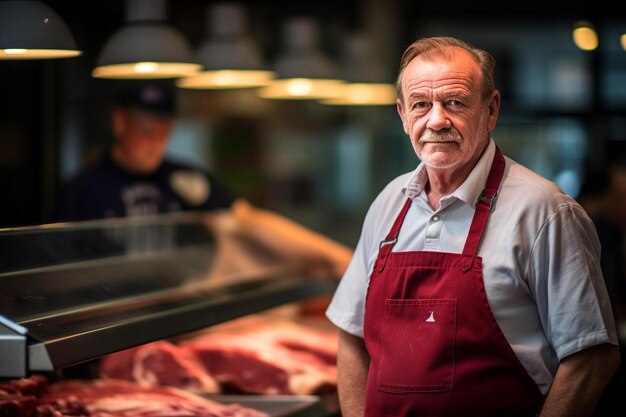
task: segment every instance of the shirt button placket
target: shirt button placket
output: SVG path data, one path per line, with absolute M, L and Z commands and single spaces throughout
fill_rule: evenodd
M 433 245 L 437 245 L 436 241 L 437 242 L 440 236 L 441 228 L 441 221 L 440 223 L 441 218 L 438 214 L 434 214 L 430 219 L 427 228 L 426 233 L 426 237 L 427 241 L 426 244 L 431 250 L 433 247 Z

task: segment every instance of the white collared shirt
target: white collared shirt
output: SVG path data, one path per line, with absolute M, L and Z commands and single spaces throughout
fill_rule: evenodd
M 618 344 L 610 303 L 600 266 L 600 246 L 594 225 L 580 205 L 551 182 L 507 157 L 504 176 L 477 254 L 483 259 L 483 278 L 489 304 L 500 327 L 521 362 L 544 394 L 548 391 L 560 359 L 579 351 L 601 343 Z M 391 181 L 377 197 L 369 208 L 353 258 L 325 314 L 335 325 L 352 334 L 362 337 L 365 299 L 372 268 L 378 254 L 379 244 L 386 236 L 408 196 L 413 200 L 399 233 L 393 252 L 422 250 L 461 253 L 474 215 L 476 201 L 484 188 L 496 147 L 492 139 L 488 147 L 467 179 L 454 193 L 441 199 L 439 209 L 433 210 L 429 205 L 423 189 L 427 182 L 427 173 L 422 164 L 413 172 L 402 175 Z

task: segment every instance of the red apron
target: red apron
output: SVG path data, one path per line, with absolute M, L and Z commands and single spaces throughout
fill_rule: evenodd
M 540 391 L 521 364 L 500 329 L 487 302 L 482 273 L 482 260 L 476 253 L 497 190 L 503 175 L 505 162 L 498 148 L 485 187 L 478 203 L 462 254 L 424 251 L 390 252 L 412 201 L 407 200 L 380 249 L 369 284 L 365 308 L 364 339 L 371 361 L 367 380 L 365 413 L 366 417 L 403 416 L 508 417 L 535 416 L 540 409 L 542 398 Z

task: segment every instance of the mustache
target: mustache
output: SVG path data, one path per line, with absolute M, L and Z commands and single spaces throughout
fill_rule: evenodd
M 420 143 L 429 142 L 451 142 L 460 143 L 461 139 L 457 131 L 450 128 L 446 128 L 438 131 L 432 130 L 426 130 L 424 134 L 420 137 L 419 141 Z

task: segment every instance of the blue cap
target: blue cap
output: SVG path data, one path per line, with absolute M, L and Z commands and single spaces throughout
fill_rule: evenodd
M 163 115 L 174 115 L 175 111 L 175 96 L 173 87 L 157 82 L 132 82 L 121 87 L 117 95 L 116 104 L 123 107 L 135 107 L 140 109 L 146 111 Z

